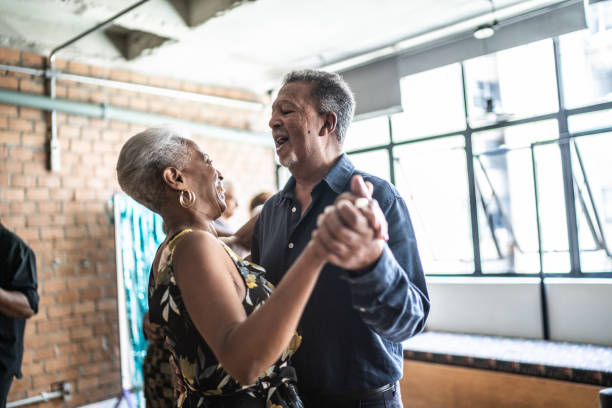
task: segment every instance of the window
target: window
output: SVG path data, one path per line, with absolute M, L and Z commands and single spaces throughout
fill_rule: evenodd
M 594 3 L 589 7 L 590 15 L 589 30 L 584 30 L 561 36 L 559 40 L 560 44 L 561 64 L 566 107 L 572 108 L 597 103 L 612 101 L 612 1 Z
M 575 190 L 575 202 L 577 214 L 581 267 L 582 271 L 591 272 L 602 272 L 612 270 L 612 209 L 612 168 L 610 164 L 610 153 L 612 149 L 612 133 L 607 133 L 577 138 L 572 141 L 572 168 L 574 176 Z
M 468 114 L 470 125 L 473 127 L 554 112 L 558 109 L 555 68 L 552 41 L 549 39 L 506 50 L 493 54 L 487 55 L 469 60 L 464 63 L 466 81 Z
M 558 134 L 556 121 L 551 120 L 508 127 L 473 134 L 474 169 L 479 225 L 480 247 L 483 273 L 501 273 L 510 272 L 539 273 L 539 252 L 537 224 L 539 220 L 543 247 L 545 272 L 569 272 L 567 234 L 564 228 L 565 209 L 563 205 L 563 188 L 560 164 L 560 156 L 557 144 L 536 147 L 536 175 L 538 183 L 539 215 L 537 211 L 534 189 L 534 174 L 530 147 L 532 143 L 555 139 Z
M 346 141 L 345 149 L 357 167 L 394 183 L 408 205 L 426 274 L 454 275 L 537 276 L 541 271 L 548 276 L 601 277 L 612 278 L 612 168 L 609 160 L 612 145 L 612 1 L 590 4 L 590 29 L 540 41 L 401 78 L 403 113 L 354 122 Z
M 361 170 L 381 178 L 390 182 L 389 169 L 389 160 L 387 150 L 376 150 L 373 151 L 355 154 L 349 154 L 349 157 L 357 169 Z
M 385 116 L 364 120 L 356 121 L 352 123 L 348 130 L 344 143 L 344 150 L 349 151 L 380 145 L 385 145 L 389 143 L 389 129 L 388 120 Z
M 400 83 L 402 95 L 402 104 L 404 112 L 393 116 L 393 138 L 395 142 L 413 139 L 436 134 L 448 133 L 465 129 L 465 116 L 462 99 L 462 85 L 460 64 L 454 64 L 403 78 Z
M 428 274 L 451 273 L 472 273 L 474 269 L 469 208 L 465 146 L 463 135 L 400 146 L 394 149 L 396 186 L 407 204 L 417 239 L 424 269 Z

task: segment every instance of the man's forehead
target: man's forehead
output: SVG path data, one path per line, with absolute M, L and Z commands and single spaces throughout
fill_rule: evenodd
M 301 100 L 311 100 L 311 84 L 304 82 L 291 82 L 286 84 L 280 89 L 276 98 L 274 104 L 277 104 L 283 102 L 294 102 Z

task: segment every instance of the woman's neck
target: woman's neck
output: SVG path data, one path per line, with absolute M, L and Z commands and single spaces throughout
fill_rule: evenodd
M 213 235 L 217 236 L 216 231 L 213 224 L 213 220 L 204 217 L 200 217 L 193 215 L 188 217 L 183 214 L 176 216 L 167 215 L 163 217 L 164 225 L 164 230 L 168 238 L 175 235 L 179 232 L 185 229 L 203 230 L 213 234 Z

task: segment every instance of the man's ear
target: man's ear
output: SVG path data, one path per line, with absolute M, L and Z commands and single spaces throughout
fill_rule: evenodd
M 166 185 L 175 190 L 185 190 L 184 183 L 184 178 L 181 171 L 173 167 L 168 167 L 163 170 L 162 175 L 162 179 Z
M 320 130 L 319 136 L 323 136 L 327 134 L 331 134 L 335 132 L 337 123 L 337 116 L 335 112 L 330 112 L 323 113 L 323 118 L 324 120 L 323 125 Z

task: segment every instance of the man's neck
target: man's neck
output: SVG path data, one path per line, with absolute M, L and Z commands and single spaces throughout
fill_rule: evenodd
M 295 189 L 295 196 L 300 205 L 302 214 L 305 212 L 311 201 L 311 193 L 314 188 L 329 172 L 338 161 L 342 155 L 340 152 L 337 157 L 313 168 L 303 167 L 301 172 L 292 169 L 292 174 L 296 182 Z

